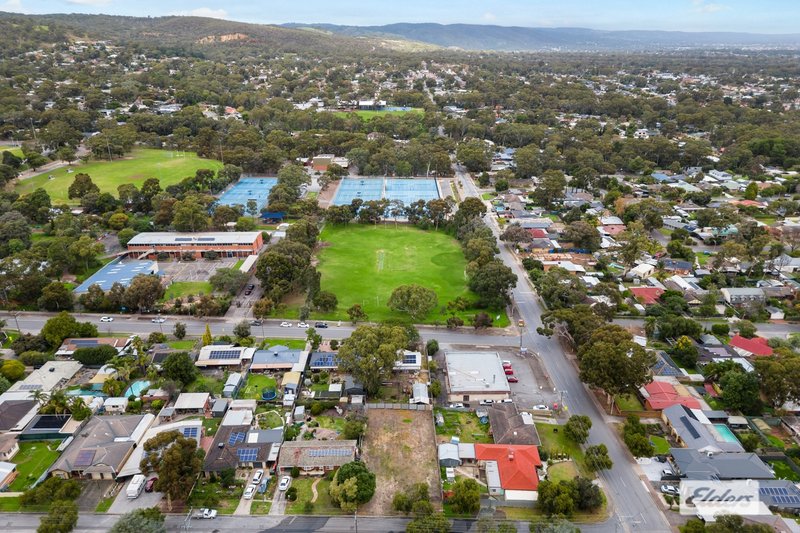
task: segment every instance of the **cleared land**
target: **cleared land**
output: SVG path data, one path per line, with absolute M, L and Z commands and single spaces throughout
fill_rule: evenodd
M 351 111 L 342 111 L 334 112 L 334 115 L 340 117 L 346 117 L 351 114 L 355 114 L 363 120 L 370 120 L 377 116 L 395 114 L 415 113 L 420 114 L 424 113 L 424 110 L 420 108 L 409 108 L 407 109 L 388 110 L 376 111 L 365 110 Z
M 222 167 L 222 163 L 216 160 L 202 159 L 192 153 L 150 149 L 138 149 L 124 158 L 111 161 L 94 161 L 84 164 L 78 163 L 43 173 L 28 179 L 20 180 L 16 183 L 15 190 L 21 194 L 27 194 L 40 187 L 45 189 L 53 201 L 77 203 L 77 200 L 68 200 L 68 189 L 77 173 L 88 173 L 101 192 L 110 192 L 116 196 L 118 185 L 130 183 L 140 187 L 147 178 L 154 177 L 159 179 L 162 189 L 169 185 L 177 183 L 187 177 L 194 176 L 198 169 L 210 169 L 215 171 Z
M 492 444 L 493 440 L 489 433 L 490 428 L 489 424 L 481 424 L 479 419 L 474 412 L 464 412 L 449 410 L 437 409 L 436 412 L 441 413 L 444 420 L 444 424 L 440 426 L 436 426 L 436 433 L 440 442 L 449 442 L 452 436 L 459 437 L 460 441 L 464 443 L 477 443 Z
M 408 319 L 407 315 L 390 310 L 386 304 L 393 290 L 399 286 L 415 283 L 437 292 L 439 308 L 461 296 L 473 302 L 477 299 L 467 288 L 466 261 L 458 242 L 443 232 L 425 231 L 413 227 L 386 225 L 350 225 L 342 227 L 327 226 L 321 234 L 322 248 L 318 255 L 319 261 L 318 270 L 322 273 L 321 288 L 337 295 L 339 307 L 333 312 L 319 316 L 331 320 L 348 320 L 346 310 L 354 304 L 361 304 L 371 321 L 381 321 L 393 319 Z M 437 307 L 421 323 L 445 322 L 448 315 Z M 465 322 L 479 310 L 472 308 L 458 313 Z M 491 316 L 502 315 L 495 325 L 503 326 L 508 323 L 503 312 L 490 311 Z
M 363 443 L 363 460 L 371 471 L 376 474 L 376 492 L 372 499 L 359 511 L 371 515 L 385 515 L 392 514 L 391 502 L 395 493 L 416 483 L 427 483 L 435 506 L 439 495 L 438 484 L 439 471 L 431 411 L 422 411 L 372 409 L 368 410 L 368 424 Z
M 213 293 L 213 288 L 209 282 L 201 281 L 181 281 L 179 282 L 174 282 L 168 287 L 162 300 L 163 301 L 168 301 L 179 297 L 198 296 Z

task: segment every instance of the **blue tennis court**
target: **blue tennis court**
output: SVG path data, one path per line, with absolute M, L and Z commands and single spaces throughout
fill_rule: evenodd
M 384 180 L 373 178 L 345 178 L 340 182 L 334 201 L 334 205 L 349 205 L 351 201 L 357 198 L 361 199 L 366 202 L 372 200 L 380 200 L 383 195 Z
M 419 200 L 427 201 L 439 198 L 438 188 L 434 179 L 350 178 L 345 178 L 341 182 L 334 200 L 334 205 L 349 205 L 353 199 L 359 198 L 364 201 L 386 199 L 391 201 L 396 200 L 402 201 L 404 205 L 408 205 Z
M 246 207 L 248 200 L 252 199 L 256 200 L 259 209 L 263 208 L 267 203 L 270 190 L 277 184 L 277 178 L 241 178 L 238 182 L 220 196 L 218 203 L 222 205 L 232 206 L 241 205 Z
M 404 205 L 408 205 L 419 200 L 427 201 L 440 198 L 435 180 L 431 179 L 386 179 L 385 193 L 385 197 L 390 200 L 398 200 L 402 201 Z

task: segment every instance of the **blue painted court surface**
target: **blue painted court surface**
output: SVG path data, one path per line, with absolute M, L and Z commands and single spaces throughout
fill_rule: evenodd
M 365 201 L 385 199 L 402 201 L 405 206 L 419 200 L 428 201 L 434 199 L 438 199 L 439 195 L 435 179 L 350 178 L 346 178 L 341 181 L 333 202 L 334 205 L 349 205 L 353 199 L 359 198 Z
M 126 288 L 135 276 L 140 274 L 147 275 L 155 272 L 156 266 L 156 262 L 148 260 L 120 259 L 107 264 L 77 287 L 73 292 L 77 294 L 86 293 L 91 285 L 96 284 L 105 291 L 110 290 L 114 283 L 120 283 Z
M 252 199 L 256 200 L 259 209 L 263 208 L 267 203 L 270 190 L 277 184 L 277 178 L 242 178 L 220 196 L 218 203 L 222 205 L 232 206 L 239 205 L 246 207 L 248 200 Z

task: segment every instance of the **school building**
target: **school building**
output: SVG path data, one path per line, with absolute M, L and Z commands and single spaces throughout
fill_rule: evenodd
M 252 255 L 258 255 L 264 244 L 262 232 L 216 232 L 194 233 L 154 232 L 144 232 L 138 234 L 129 241 L 127 247 L 131 256 L 154 258 L 160 253 L 166 253 L 171 257 L 179 258 L 187 252 L 200 259 L 205 252 L 216 252 L 221 257 L 246 257 Z

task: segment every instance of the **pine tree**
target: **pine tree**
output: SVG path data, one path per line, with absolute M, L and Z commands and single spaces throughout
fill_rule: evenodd
M 210 328 L 208 324 L 206 324 L 205 332 L 204 333 L 202 337 L 202 345 L 205 346 L 209 345 L 213 342 L 213 338 L 211 334 Z

